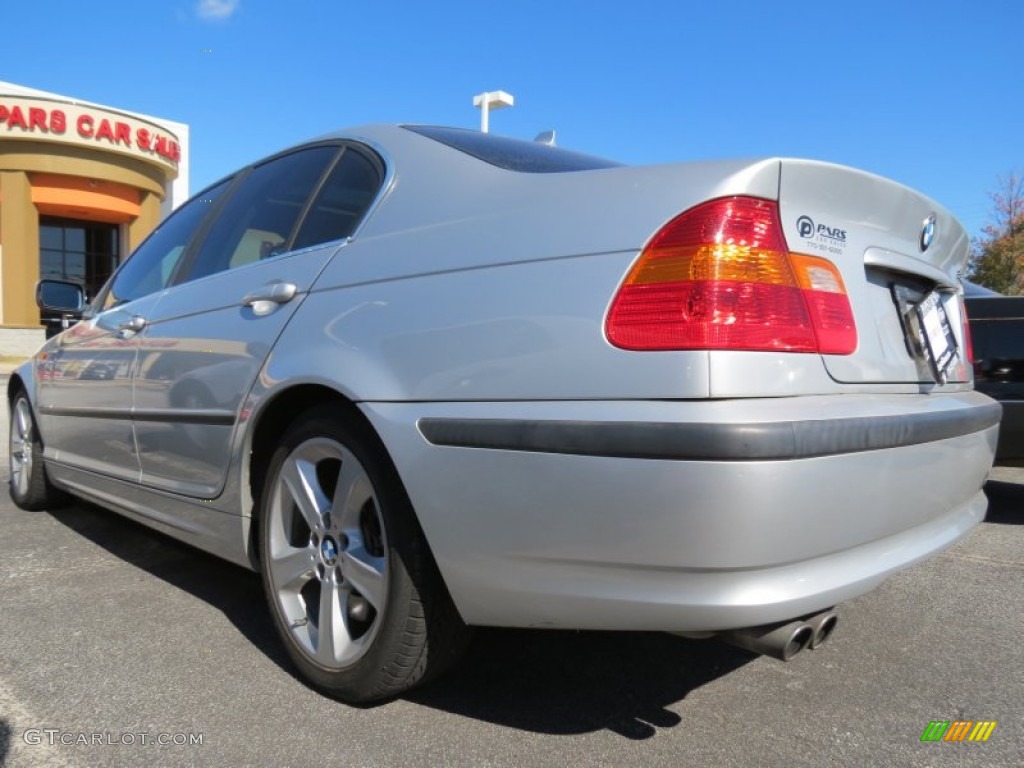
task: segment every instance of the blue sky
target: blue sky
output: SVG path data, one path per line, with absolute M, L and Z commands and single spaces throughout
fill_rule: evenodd
M 370 122 L 424 122 L 475 127 L 480 121 L 471 96 L 499 88 L 514 94 L 516 106 L 491 114 L 491 131 L 529 139 L 542 130 L 556 128 L 560 145 L 633 163 L 770 155 L 803 156 L 853 165 L 896 179 L 936 198 L 958 215 L 972 234 L 986 222 L 998 175 L 1024 169 L 1024 67 L 1021 63 L 1023 0 L 932 0 L 695 3 L 650 1 L 390 2 L 351 3 L 338 0 L 50 0 L 5 0 L 0 8 L 0 79 L 190 124 L 192 192 L 257 157 L 336 128 Z

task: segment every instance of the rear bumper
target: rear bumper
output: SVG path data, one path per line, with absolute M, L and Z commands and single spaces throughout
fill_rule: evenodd
M 457 606 L 470 624 L 690 631 L 725 629 L 783 620 L 824 608 L 868 592 L 891 573 L 953 544 L 983 518 L 987 502 L 980 490 L 994 455 L 1000 408 L 986 397 L 971 392 L 941 395 L 830 396 L 758 400 L 666 402 L 363 404 L 394 458 Z

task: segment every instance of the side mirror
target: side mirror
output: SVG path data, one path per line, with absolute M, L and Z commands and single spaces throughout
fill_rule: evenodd
M 45 279 L 38 282 L 36 289 L 36 302 L 41 310 L 51 312 L 76 314 L 81 313 L 85 306 L 85 297 L 83 287 L 77 283 L 58 280 Z

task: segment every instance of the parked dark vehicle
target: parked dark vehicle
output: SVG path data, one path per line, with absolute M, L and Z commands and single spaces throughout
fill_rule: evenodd
M 973 344 L 973 357 L 976 389 L 1000 402 L 1003 408 L 996 460 L 999 464 L 1024 464 L 1024 297 L 1006 297 L 982 287 L 967 283 L 965 287 L 965 298 Z

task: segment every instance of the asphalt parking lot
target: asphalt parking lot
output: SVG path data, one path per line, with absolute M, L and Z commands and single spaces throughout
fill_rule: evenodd
M 0 490 L 0 764 L 13 766 L 504 766 L 1021 766 L 1024 755 L 1024 470 L 997 468 L 987 486 L 992 502 L 987 520 L 956 548 L 894 577 L 878 590 L 840 607 L 841 622 L 831 643 L 785 664 L 709 641 L 689 641 L 666 635 L 482 630 L 463 663 L 439 683 L 406 698 L 374 708 L 351 708 L 315 693 L 295 678 L 272 632 L 258 577 L 105 511 L 84 504 L 40 514 L 19 511 Z M 922 731 L 934 720 L 997 721 L 988 742 L 920 742 Z M 7 484 L 7 412 L 3 412 L 0 481 Z

